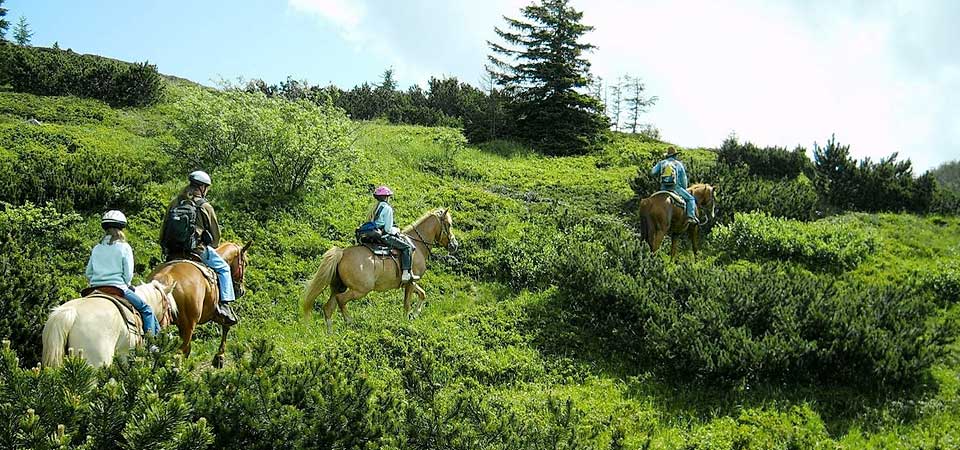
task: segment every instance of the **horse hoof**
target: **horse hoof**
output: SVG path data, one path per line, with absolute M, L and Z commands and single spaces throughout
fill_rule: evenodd
M 214 368 L 220 369 L 223 368 L 225 361 L 225 357 L 222 355 L 217 355 L 214 357 L 213 364 Z

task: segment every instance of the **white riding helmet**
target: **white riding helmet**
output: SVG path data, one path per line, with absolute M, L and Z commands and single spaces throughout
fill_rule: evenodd
M 191 172 L 188 176 L 188 180 L 192 183 L 196 184 L 200 184 L 208 186 L 212 186 L 212 181 L 210 177 L 205 171 L 197 171 Z
M 102 216 L 101 223 L 102 228 L 106 229 L 109 228 L 117 228 L 122 229 L 127 226 L 127 220 L 125 216 L 121 211 L 115 210 L 108 211 Z

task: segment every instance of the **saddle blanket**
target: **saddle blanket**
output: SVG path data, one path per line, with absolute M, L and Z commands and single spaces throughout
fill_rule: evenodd
M 662 190 L 663 191 L 658 191 L 654 193 L 651 197 L 660 194 L 668 194 L 678 207 L 685 208 L 685 202 L 681 196 L 675 192 Z

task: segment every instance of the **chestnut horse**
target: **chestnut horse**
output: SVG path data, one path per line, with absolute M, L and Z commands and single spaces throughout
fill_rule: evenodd
M 669 234 L 671 238 L 671 257 L 676 258 L 679 236 L 686 231 L 691 241 L 694 256 L 699 252 L 699 229 L 701 225 L 706 225 L 714 220 L 716 203 L 715 188 L 708 184 L 694 184 L 689 187 L 689 192 L 695 197 L 697 206 L 697 215 L 700 220 L 700 226 L 687 223 L 685 210 L 667 193 L 661 191 L 642 200 L 639 207 L 639 214 L 641 225 L 641 234 L 650 247 L 652 252 L 656 252 L 659 248 L 664 237 Z
M 408 318 L 412 318 L 410 298 L 414 292 L 419 298 L 418 311 L 422 310 L 426 293 L 413 281 L 402 286 L 397 259 L 377 256 L 364 246 L 354 246 L 344 249 L 333 247 L 324 254 L 319 268 L 311 281 L 307 283 L 302 304 L 302 312 L 305 319 L 311 316 L 316 298 L 329 286 L 331 294 L 323 307 L 327 332 L 332 333 L 332 319 L 337 306 L 347 322 L 351 321 L 346 305 L 349 301 L 363 297 L 372 291 L 386 291 L 404 287 L 404 311 Z M 419 277 L 425 272 L 427 259 L 433 247 L 444 247 L 451 252 L 455 252 L 459 245 L 452 231 L 452 217 L 447 209 L 439 209 L 426 214 L 402 232 L 413 241 L 416 248 L 412 260 L 412 272 Z
M 173 261 L 157 268 L 148 278 L 168 285 L 176 281 L 177 285 L 173 292 L 179 314 L 176 321 L 182 343 L 181 350 L 184 356 L 189 356 L 191 349 L 191 342 L 195 327 L 213 320 L 221 325 L 222 332 L 219 349 L 213 360 L 214 367 L 221 368 L 224 362 L 225 344 L 230 325 L 223 324 L 221 317 L 216 314 L 216 303 L 219 296 L 217 286 L 211 284 L 200 270 L 188 261 Z M 242 246 L 236 243 L 224 242 L 215 251 L 229 264 L 235 293 L 238 300 L 245 294 L 244 276 L 246 264 L 246 254 L 252 242 Z

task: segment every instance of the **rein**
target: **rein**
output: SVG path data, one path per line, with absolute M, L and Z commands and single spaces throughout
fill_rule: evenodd
M 441 233 L 440 237 L 433 242 L 429 242 L 424 239 L 417 227 L 423 223 L 412 225 L 412 231 L 418 236 L 415 238 L 412 236 L 408 235 L 413 241 L 419 242 L 425 245 L 429 255 L 432 255 L 432 248 L 439 247 L 440 238 L 447 234 L 449 233 L 446 225 L 442 219 L 436 215 L 432 216 L 437 218 L 441 225 Z

